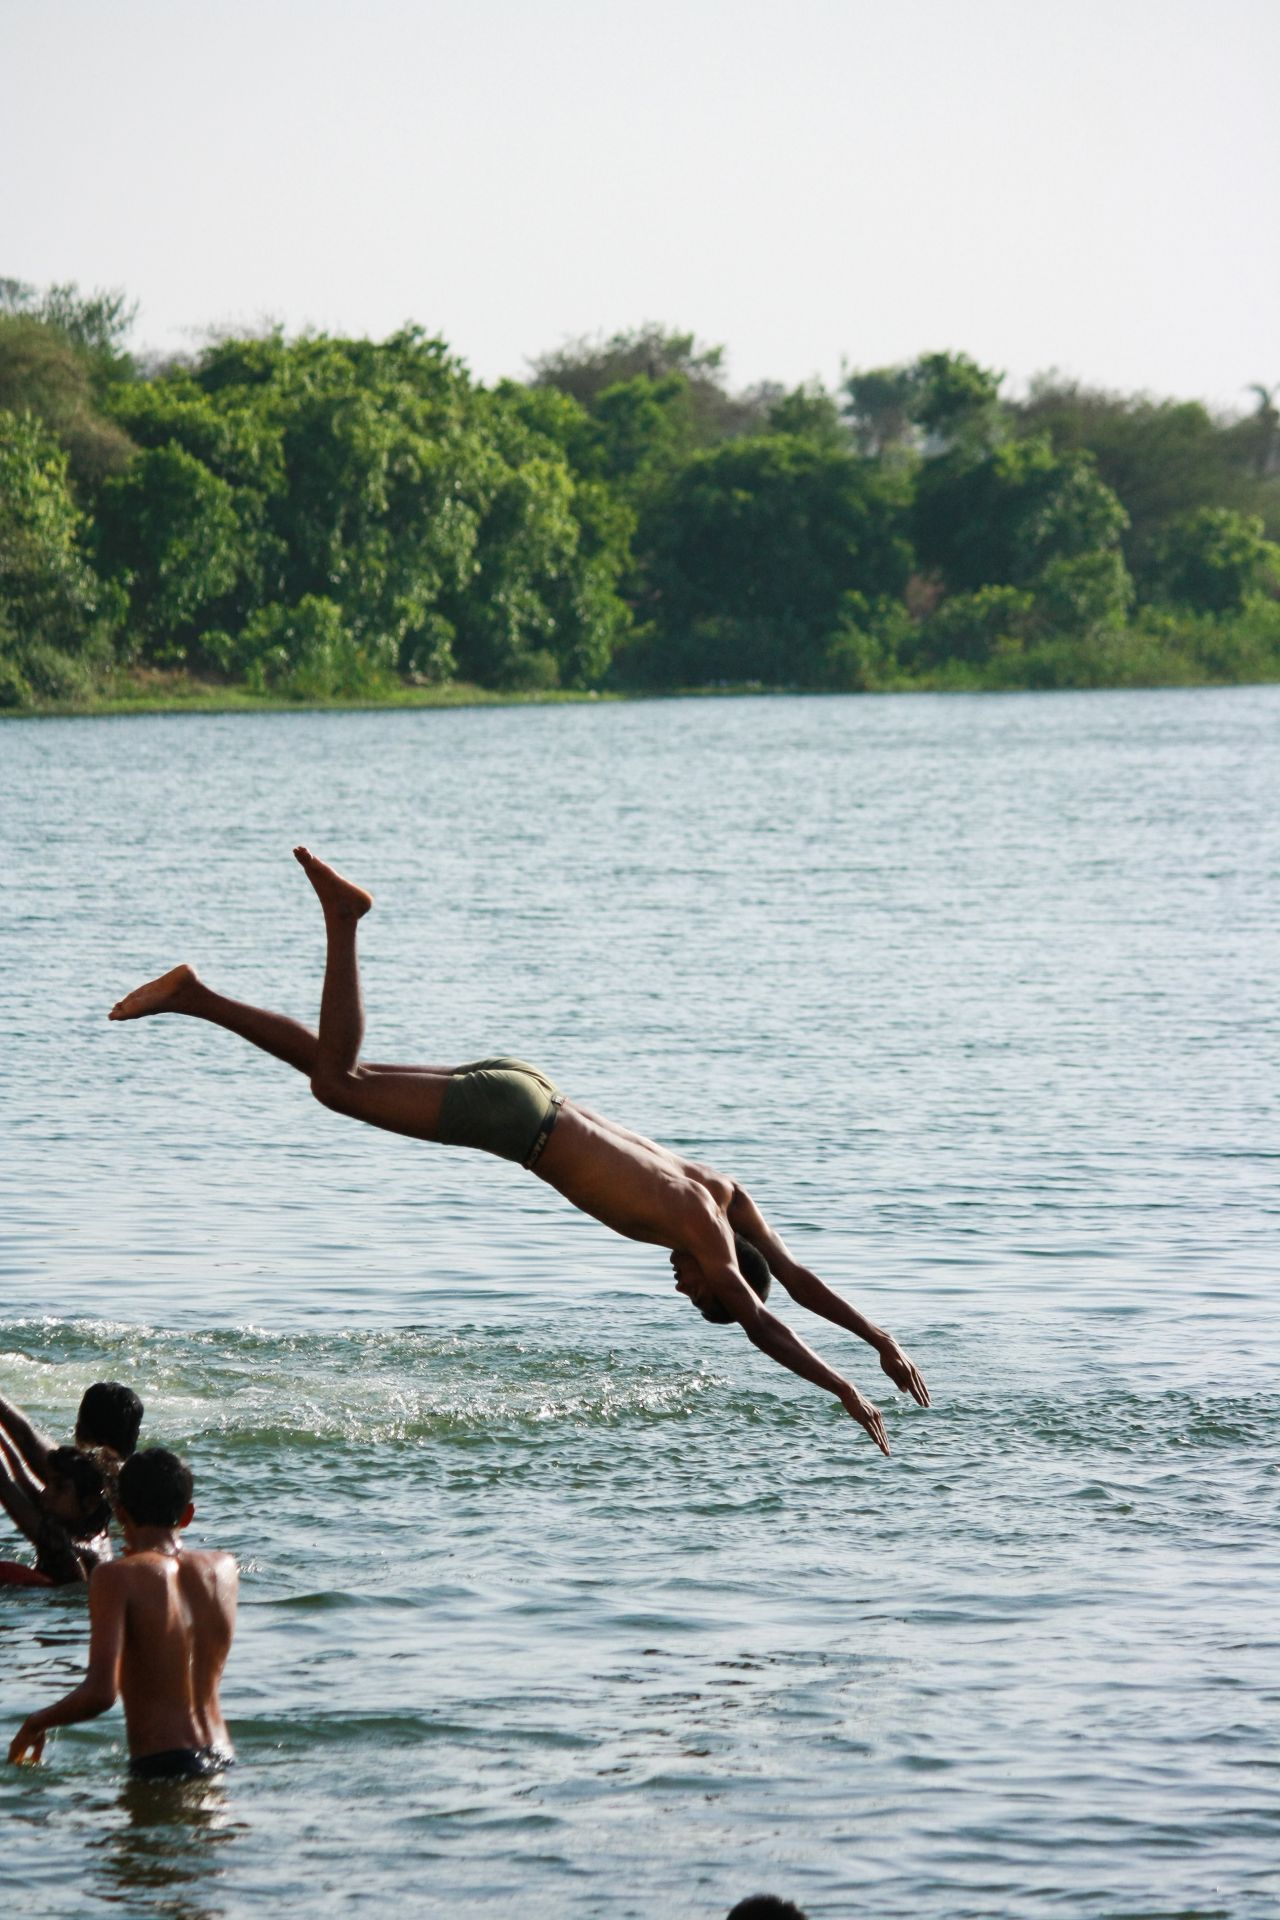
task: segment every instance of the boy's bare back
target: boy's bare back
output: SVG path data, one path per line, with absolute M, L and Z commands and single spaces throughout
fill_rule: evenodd
M 177 1554 L 156 1550 L 136 1552 L 102 1570 L 102 1604 L 120 1617 L 121 1640 L 119 1682 L 131 1756 L 135 1758 L 181 1748 L 230 1747 L 219 1699 L 219 1685 L 234 1633 L 238 1592 L 238 1571 L 232 1554 L 219 1551 L 182 1551 Z M 99 1580 L 95 1578 L 91 1598 L 98 1599 Z

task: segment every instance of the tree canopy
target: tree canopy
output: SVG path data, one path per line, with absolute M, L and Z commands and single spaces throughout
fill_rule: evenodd
M 123 668 L 182 670 L 296 698 L 337 697 L 460 678 L 490 688 L 537 689 L 758 683 L 802 687 L 1094 684 L 1156 678 L 1280 676 L 1280 433 L 1274 388 L 1259 384 L 1239 417 L 1220 418 L 1196 402 L 1107 394 L 1047 374 L 1020 400 L 1006 398 L 1000 373 L 954 351 L 846 374 L 836 395 L 815 382 L 732 391 L 722 349 L 657 325 L 565 345 L 533 361 L 529 379 L 481 386 L 444 342 L 410 326 L 382 341 L 267 332 L 218 338 L 182 361 L 146 365 L 128 350 L 132 308 L 123 293 L 0 281 L 0 699 L 10 707 L 84 694 Z

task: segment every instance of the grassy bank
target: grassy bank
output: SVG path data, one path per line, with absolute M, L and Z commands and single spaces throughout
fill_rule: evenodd
M 1280 605 L 1270 602 L 1227 619 L 1143 616 L 1130 627 L 1082 641 L 1045 641 L 1031 647 L 1001 643 L 983 660 L 944 659 L 933 666 L 908 669 L 874 644 L 831 653 L 826 686 L 771 685 L 759 680 L 719 681 L 711 685 L 653 686 L 611 691 L 491 690 L 462 680 L 422 685 L 381 679 L 364 691 L 309 697 L 256 691 L 234 681 L 197 676 L 183 668 L 114 667 L 96 681 L 87 673 L 78 676 L 74 692 L 16 707 L 0 707 L 0 718 L 139 714 L 442 709 L 463 707 L 597 703 L 631 698 L 708 697 L 785 692 L 1000 692 L 1244 685 L 1280 682 Z
M 141 714 L 264 712 L 458 708 L 462 707 L 591 703 L 619 696 L 587 692 L 544 691 L 496 692 L 467 683 L 421 686 L 406 684 L 360 695 L 347 695 L 318 699 L 302 699 L 255 692 L 239 685 L 203 679 L 184 670 L 119 669 L 98 692 L 80 694 L 71 699 L 42 701 L 22 708 L 0 709 L 0 719 Z

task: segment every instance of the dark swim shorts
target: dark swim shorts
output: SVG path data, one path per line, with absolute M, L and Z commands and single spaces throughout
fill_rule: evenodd
M 457 1067 L 446 1086 L 439 1124 L 439 1142 L 484 1150 L 531 1169 L 536 1164 L 554 1127 L 564 1096 L 544 1074 L 521 1060 L 497 1056 Z
M 140 1781 L 185 1780 L 204 1778 L 223 1772 L 235 1764 L 233 1755 L 215 1744 L 198 1748 L 177 1748 L 134 1758 L 130 1762 L 130 1778 Z

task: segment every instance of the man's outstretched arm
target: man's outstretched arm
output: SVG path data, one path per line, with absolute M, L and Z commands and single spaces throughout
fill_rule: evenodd
M 733 1258 L 731 1235 L 717 1222 L 719 1233 L 712 1232 L 696 1255 L 703 1277 L 721 1305 L 731 1314 L 754 1344 L 777 1363 L 831 1393 L 866 1431 L 884 1454 L 891 1453 L 880 1411 L 849 1382 L 836 1372 L 783 1322 L 766 1309 L 738 1270 Z
M 883 1371 L 901 1391 L 908 1392 L 922 1407 L 930 1405 L 930 1395 L 921 1375 L 892 1335 L 869 1320 L 819 1277 L 797 1262 L 742 1187 L 737 1187 L 729 1211 L 730 1226 L 759 1249 L 775 1278 L 799 1305 L 860 1337 L 877 1351 Z
M 0 1429 L 9 1439 L 27 1466 L 43 1480 L 45 1474 L 47 1457 L 53 1443 L 36 1429 L 18 1407 L 0 1395 Z
M 32 1543 L 37 1540 L 43 1515 L 40 1503 L 40 1488 L 26 1469 L 16 1448 L 0 1433 L 0 1506 Z

